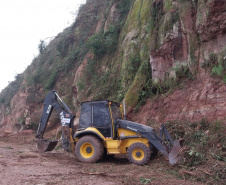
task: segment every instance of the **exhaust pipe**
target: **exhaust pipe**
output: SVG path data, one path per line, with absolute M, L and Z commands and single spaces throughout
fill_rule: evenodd
M 126 119 L 126 102 L 125 104 L 126 99 L 124 99 L 123 102 L 123 117 L 125 121 Z

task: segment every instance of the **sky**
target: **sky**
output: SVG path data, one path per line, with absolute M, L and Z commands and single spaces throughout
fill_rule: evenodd
M 0 3 L 0 68 L 0 91 L 6 87 L 9 83 L 14 80 L 16 75 L 22 73 L 32 61 L 39 53 L 38 47 L 40 40 L 44 40 L 48 43 L 49 39 L 45 40 L 47 38 L 56 36 L 58 33 L 62 32 L 65 28 L 70 26 L 74 21 L 79 8 L 81 4 L 84 4 L 86 0 L 18 0 L 1 0 Z

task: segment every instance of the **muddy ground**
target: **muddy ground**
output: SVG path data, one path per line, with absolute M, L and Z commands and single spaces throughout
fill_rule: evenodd
M 5 185 L 11 184 L 18 185 L 16 184 L 36 185 L 67 184 L 87 185 L 94 184 L 98 185 L 105 184 L 103 185 L 124 184 L 163 184 L 172 185 L 176 184 L 180 185 L 197 184 L 203 184 L 190 180 L 183 180 L 183 176 L 179 176 L 175 171 L 175 167 L 170 166 L 161 155 L 149 161 L 147 165 L 143 166 L 139 166 L 129 163 L 125 156 L 114 157 L 113 159 L 106 159 L 94 164 L 84 163 L 78 162 L 76 158 L 73 154 L 64 152 L 62 149 L 54 150 L 52 152 L 40 153 L 37 150 L 34 134 L 18 133 L 18 134 L 6 137 L 0 137 L 0 184 Z

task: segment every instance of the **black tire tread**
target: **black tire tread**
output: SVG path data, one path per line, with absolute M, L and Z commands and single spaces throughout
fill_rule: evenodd
M 151 154 L 150 150 L 145 144 L 140 142 L 135 142 L 137 143 L 133 143 L 132 146 L 131 144 L 127 150 L 127 157 L 130 162 L 138 165 L 142 165 L 140 166 L 147 164 L 147 163 L 150 158 Z M 137 148 L 138 148 L 139 148 L 143 150 L 144 151 L 144 155 L 145 155 L 144 159 L 140 161 L 135 160 L 132 156 L 132 151 Z
M 75 149 L 75 153 L 79 161 L 89 163 L 94 163 L 99 161 L 103 156 L 104 151 L 104 147 L 102 143 L 99 139 L 94 136 L 87 135 L 89 136 L 84 136 L 80 138 L 76 144 Z M 83 158 L 80 153 L 80 148 L 83 143 L 84 143 L 87 142 L 91 143 L 94 147 L 94 152 L 93 156 L 92 156 L 89 158 Z

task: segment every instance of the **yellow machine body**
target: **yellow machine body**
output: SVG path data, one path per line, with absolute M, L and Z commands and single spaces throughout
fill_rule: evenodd
M 120 128 L 117 131 L 117 133 L 119 137 L 122 136 L 124 137 L 129 136 L 137 136 L 137 138 L 130 138 L 119 140 L 107 139 L 104 141 L 104 145 L 107 150 L 108 154 L 126 154 L 127 150 L 128 147 L 134 143 L 139 142 L 143 143 L 149 147 L 148 140 L 146 138 L 142 138 L 136 133 L 132 131 Z
M 81 136 L 81 135 L 85 135 L 89 133 L 98 137 L 102 140 L 104 146 L 107 150 L 107 153 L 110 154 L 126 154 L 127 150 L 128 147 L 134 143 L 138 142 L 143 143 L 147 146 L 149 147 L 149 144 L 148 139 L 140 137 L 140 135 L 132 131 L 126 129 L 120 128 L 118 128 L 117 133 L 119 137 L 119 138 L 122 137 L 131 136 L 136 138 L 133 138 L 121 139 L 105 138 L 96 128 L 92 127 L 89 127 L 84 130 L 80 131 L 78 131 L 75 133 Z M 78 138 L 74 138 L 77 140 L 78 140 Z

